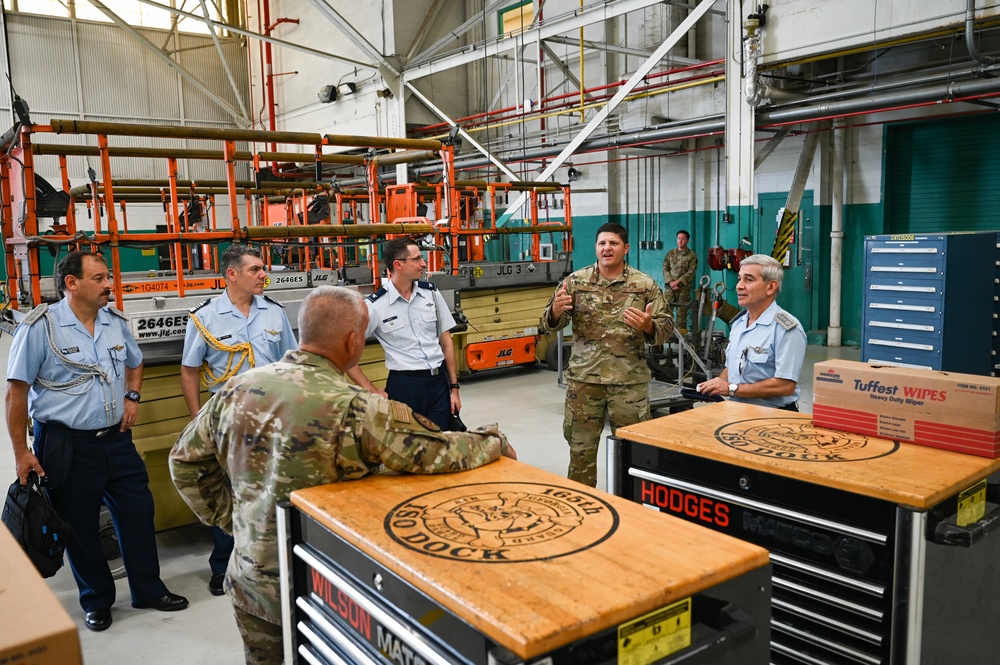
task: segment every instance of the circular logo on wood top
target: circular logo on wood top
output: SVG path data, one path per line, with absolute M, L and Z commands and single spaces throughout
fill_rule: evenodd
M 417 552 L 446 559 L 492 563 L 538 561 L 564 556 L 590 548 L 608 538 L 618 528 L 618 513 L 609 503 L 591 494 L 560 486 L 523 482 L 496 482 L 464 485 L 437 490 L 414 497 L 392 509 L 384 520 L 385 531 L 398 543 Z
M 850 462 L 874 459 L 892 454 L 899 449 L 899 442 L 882 439 L 872 439 L 860 434 L 850 434 L 813 427 L 811 423 L 800 418 L 785 418 L 777 417 L 742 420 L 719 427 L 715 433 L 717 440 L 728 447 L 748 453 L 770 458 L 810 462 Z

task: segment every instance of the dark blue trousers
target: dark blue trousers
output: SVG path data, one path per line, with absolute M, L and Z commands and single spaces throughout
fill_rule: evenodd
M 99 516 L 102 502 L 107 505 L 117 534 L 133 602 L 149 602 L 163 597 L 168 591 L 161 579 L 155 536 L 153 498 L 148 486 L 148 477 L 144 463 L 133 445 L 131 431 L 121 433 L 116 428 L 103 436 L 35 423 L 35 454 L 42 460 L 46 428 L 69 434 L 72 442 L 72 460 L 66 483 L 59 488 L 48 490 L 51 501 L 60 516 L 71 525 L 72 534 L 66 545 L 70 566 L 78 586 L 81 606 L 85 612 L 108 609 L 114 604 L 116 597 L 115 582 L 99 541 Z
M 438 375 L 401 372 L 390 370 L 386 384 L 386 392 L 391 399 L 405 403 L 414 411 L 426 417 L 445 431 L 449 430 L 451 418 L 450 382 L 443 367 Z
M 226 534 L 224 530 L 219 527 L 211 527 L 214 544 L 213 550 L 209 559 L 210 567 L 212 575 L 224 574 L 227 569 L 230 557 L 234 548 L 234 540 L 233 536 Z

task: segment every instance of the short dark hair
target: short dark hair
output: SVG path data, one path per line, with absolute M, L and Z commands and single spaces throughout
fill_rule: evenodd
M 411 238 L 407 237 L 405 238 L 397 238 L 390 240 L 383 245 L 382 251 L 385 268 L 391 273 L 394 261 L 408 259 L 410 246 L 419 246 L 417 242 Z
M 686 230 L 683 229 L 678 231 L 676 235 L 681 235 L 681 234 L 685 235 L 688 240 L 690 240 L 690 233 Z
M 65 282 L 66 277 L 71 275 L 79 279 L 83 277 L 83 265 L 84 257 L 88 256 L 92 256 L 104 263 L 104 257 L 91 251 L 81 250 L 71 252 L 64 257 L 59 263 L 56 270 L 56 285 L 58 290 L 62 293 L 66 285 Z
M 220 259 L 220 273 L 225 276 L 229 268 L 239 269 L 242 265 L 244 257 L 248 255 L 262 260 L 262 256 L 259 250 L 251 246 L 237 243 L 229 246 L 223 253 Z
M 608 222 L 599 227 L 595 236 L 595 240 L 603 233 L 612 233 L 618 235 L 624 244 L 628 244 L 628 232 L 622 225 L 612 222 Z

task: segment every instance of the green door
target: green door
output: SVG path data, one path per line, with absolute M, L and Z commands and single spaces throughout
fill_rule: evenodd
M 814 330 L 813 311 L 813 291 L 815 287 L 814 258 L 812 253 L 814 228 L 813 193 L 809 191 L 803 194 L 800 206 L 800 215 L 789 251 L 782 289 L 777 301 L 779 305 L 788 311 L 800 321 L 806 331 Z M 782 210 L 787 200 L 787 193 L 768 193 L 759 195 L 759 209 L 752 249 L 756 253 L 771 254 Z

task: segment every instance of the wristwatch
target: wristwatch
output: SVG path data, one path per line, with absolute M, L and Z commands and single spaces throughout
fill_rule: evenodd
M 738 384 L 734 383 L 730 383 L 729 386 L 729 396 L 732 397 L 736 396 L 736 392 L 738 387 Z
M 139 403 L 141 396 L 139 392 L 135 390 L 129 390 L 124 393 L 124 398 L 134 402 Z
M 450 389 L 452 390 L 456 390 L 460 389 L 460 384 L 458 383 L 451 383 L 450 385 Z

